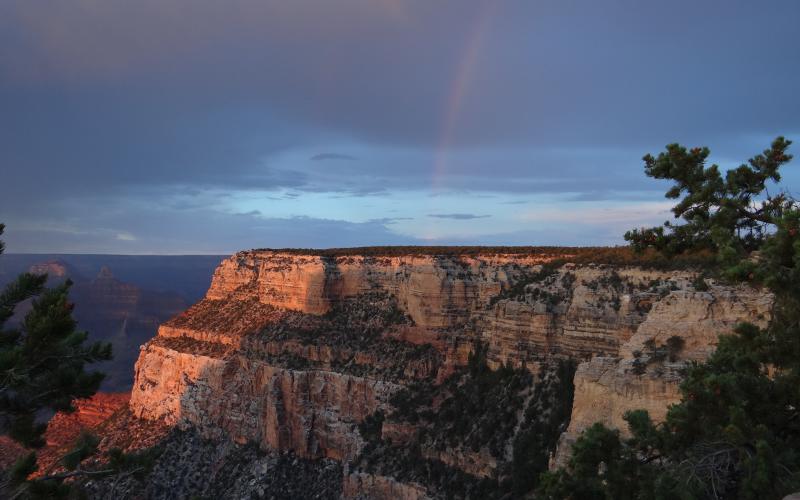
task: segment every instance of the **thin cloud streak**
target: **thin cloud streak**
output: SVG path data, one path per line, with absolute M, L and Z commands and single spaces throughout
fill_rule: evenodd
M 333 160 L 346 161 L 355 161 L 359 158 L 349 155 L 336 153 L 321 153 L 315 155 L 310 158 L 310 160 L 315 161 L 329 161 Z
M 538 222 L 572 224 L 589 224 L 594 225 L 623 224 L 633 227 L 656 224 L 672 218 L 671 207 L 675 204 L 671 202 L 648 202 L 614 207 L 567 207 L 556 209 L 542 209 L 529 212 L 521 215 L 520 220 L 527 222 Z
M 472 220 L 477 219 L 488 218 L 492 215 L 479 215 L 464 213 L 450 213 L 448 214 L 428 214 L 428 217 L 441 219 L 464 220 Z

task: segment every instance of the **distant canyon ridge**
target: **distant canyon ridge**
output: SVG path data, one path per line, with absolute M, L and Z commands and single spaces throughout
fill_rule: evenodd
M 139 347 L 155 335 L 159 325 L 201 298 L 208 287 L 213 270 L 226 256 L 153 256 L 38 254 L 4 254 L 0 259 L 0 288 L 23 272 L 47 273 L 50 287 L 67 279 L 73 280 L 70 298 L 76 306 L 74 313 L 81 329 L 89 332 L 91 342 L 99 340 L 111 342 L 114 350 L 114 359 L 95 367 L 107 373 L 102 390 L 114 392 L 130 390 L 133 382 L 133 367 L 139 352 Z M 27 308 L 21 307 L 15 318 L 20 319 Z

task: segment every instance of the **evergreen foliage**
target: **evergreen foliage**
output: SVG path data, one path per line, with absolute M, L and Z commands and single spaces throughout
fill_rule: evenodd
M 399 391 L 391 398 L 392 412 L 387 416 L 378 411 L 366 418 L 359 426 L 360 433 L 367 443 L 360 457 L 350 466 L 359 467 L 372 473 L 389 474 L 397 480 L 424 484 L 431 491 L 439 491 L 448 498 L 479 498 L 483 499 L 522 498 L 530 495 L 537 484 L 540 473 L 547 470 L 549 458 L 568 422 L 571 411 L 574 391 L 573 381 L 576 365 L 572 360 L 554 359 L 541 366 L 538 377 L 534 377 L 527 368 L 504 364 L 492 370 L 487 363 L 488 346 L 477 342 L 473 351 L 469 354 L 467 366 L 460 368 L 440 385 L 427 381 L 420 381 Z M 429 456 L 432 450 L 447 452 L 448 448 L 460 454 L 488 452 L 497 462 L 496 474 L 482 479 Z M 404 444 L 382 439 L 382 427 L 385 422 L 415 423 L 419 426 L 418 437 Z
M 625 233 L 625 239 L 638 251 L 651 247 L 669 256 L 707 248 L 714 252 L 734 253 L 739 256 L 744 252 L 758 249 L 769 235 L 771 229 L 784 213 L 796 207 L 794 201 L 785 193 L 763 197 L 769 181 L 780 182 L 779 168 L 793 158 L 786 151 L 792 142 L 779 136 L 766 151 L 734 169 L 727 171 L 723 177 L 717 164 L 706 167 L 706 160 L 710 152 L 708 148 L 693 148 L 689 150 L 677 144 L 669 144 L 656 158 L 649 154 L 644 157 L 646 175 L 658 179 L 673 180 L 674 184 L 666 193 L 666 198 L 675 199 L 683 197 L 672 209 L 675 218 L 683 219 L 683 224 L 675 224 L 668 221 L 662 226 L 646 229 L 635 229 Z
M 740 324 L 732 335 L 720 335 L 718 347 L 706 362 L 690 364 L 680 388 L 682 401 L 669 409 L 664 423 L 654 424 L 645 410 L 625 414 L 632 436 L 626 439 L 599 423 L 585 431 L 575 444 L 568 469 L 543 474 L 539 492 L 540 498 L 663 499 L 779 498 L 800 488 L 800 240 L 798 234 L 800 207 L 785 191 L 769 196 L 766 183 L 780 180 L 779 167 L 792 158 L 786 152 L 791 142 L 779 137 L 761 154 L 723 176 L 716 165 L 705 167 L 708 148 L 686 149 L 674 144 L 656 158 L 645 156 L 645 172 L 651 177 L 676 181 L 665 196 L 675 199 L 683 196 L 672 212 L 685 223 L 627 232 L 626 237 L 637 252 L 653 248 L 669 256 L 702 249 L 712 251 L 720 265 L 722 279 L 767 287 L 776 294 L 772 322 L 763 330 L 751 324 Z M 679 351 L 683 343 L 672 339 L 667 347 L 670 353 Z
M 109 473 L 114 473 L 116 474 L 126 472 L 141 478 L 145 477 L 153 468 L 158 460 L 166 449 L 162 443 L 155 446 L 132 452 L 126 453 L 118 448 L 111 449 L 108 454 L 109 460 L 108 465 Z
M 90 397 L 95 394 L 103 378 L 103 373 L 85 371 L 86 364 L 111 359 L 111 346 L 107 343 L 86 343 L 88 333 L 78 330 L 72 314 L 73 304 L 68 301 L 69 281 L 50 289 L 44 287 L 48 276 L 23 273 L 0 293 L 0 431 L 27 447 L 40 447 L 44 445 L 43 435 L 47 424 L 40 417 L 58 411 L 74 412 L 73 400 Z M 37 467 L 35 454 L 31 453 L 15 464 L 8 477 L 18 483 L 23 482 Z M 30 483 L 25 490 L 31 495 L 54 495 L 64 493 L 61 483 L 45 487 L 44 482 Z M 30 309 L 18 324 L 11 324 L 16 307 L 27 300 L 32 300 Z M 71 465 L 91 448 L 88 437 L 80 451 L 66 457 L 66 464 Z M 0 224 L 0 235 L 5 226 Z
M 95 453 L 99 442 L 99 438 L 93 434 L 84 431 L 79 436 L 70 451 L 61 458 L 61 461 L 65 468 L 72 470 L 76 469 L 82 461 Z
M 86 344 L 87 333 L 79 330 L 72 314 L 73 304 L 68 301 L 69 281 L 50 289 L 44 287 L 48 276 L 23 273 L 0 293 L 0 432 L 5 432 L 25 446 L 38 447 L 44 444 L 42 437 L 46 424 L 37 421 L 37 415 L 44 410 L 73 412 L 72 400 L 92 396 L 97 390 L 104 376 L 98 372 L 88 372 L 84 369 L 87 364 L 111 358 L 111 346 L 107 343 Z M 16 306 L 32 298 L 32 306 L 19 325 L 7 326 L 14 313 Z M 0 235 L 5 227 L 0 224 Z
M 574 379 L 576 364 L 573 360 L 558 360 L 555 376 L 547 378 L 544 369 L 539 375 L 546 378 L 535 386 L 535 390 L 531 403 L 526 410 L 518 433 L 514 439 L 510 478 L 512 492 L 515 497 L 523 497 L 537 486 L 539 474 L 547 470 L 551 453 L 555 451 L 560 435 L 565 431 L 571 415 L 574 396 Z

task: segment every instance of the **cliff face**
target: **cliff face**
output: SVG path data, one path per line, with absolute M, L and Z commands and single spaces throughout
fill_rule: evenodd
M 204 436 L 212 438 L 231 438 L 240 443 L 255 441 L 270 449 L 291 450 L 302 456 L 312 458 L 326 457 L 342 459 L 354 456 L 361 444 L 354 426 L 378 408 L 382 399 L 394 388 L 392 383 L 322 370 L 296 370 L 279 367 L 241 355 L 229 353 L 221 357 L 185 352 L 199 346 L 169 342 L 153 342 L 145 348 L 137 368 L 137 383 L 131 405 L 136 415 L 150 420 L 163 419 L 167 424 L 190 423 L 199 428 Z
M 46 442 L 44 446 L 36 451 L 38 468 L 34 475 L 39 476 L 51 474 L 63 470 L 61 459 L 73 448 L 75 441 L 82 432 L 95 432 L 119 411 L 126 407 L 130 396 L 128 393 L 105 393 L 99 392 L 91 398 L 75 401 L 76 412 L 70 413 L 57 412 L 49 421 L 44 436 Z M 0 467 L 6 468 L 30 452 L 7 436 L 0 436 Z
M 229 300 L 233 298 L 256 298 L 260 303 L 312 314 L 326 313 L 337 301 L 376 289 L 381 289 L 395 296 L 401 308 L 408 313 L 417 325 L 423 328 L 438 328 L 459 325 L 469 319 L 472 311 L 483 305 L 500 292 L 502 285 L 521 275 L 524 269 L 549 260 L 548 256 L 438 257 L 434 256 L 372 257 L 355 256 L 337 257 L 310 256 L 253 251 L 239 253 L 222 263 L 216 271 L 206 298 L 213 300 Z
M 731 333 L 738 322 L 749 322 L 764 328 L 769 321 L 772 298 L 770 294 L 743 287 L 739 288 L 711 286 L 708 291 L 676 290 L 654 303 L 645 320 L 640 323 L 634 335 L 621 346 L 616 357 L 598 356 L 580 364 L 575 376 L 575 401 L 568 430 L 562 435 L 555 463 L 562 466 L 568 457 L 570 446 L 581 432 L 596 422 L 602 422 L 625 433 L 629 430 L 623 416 L 629 410 L 646 409 L 655 422 L 664 420 L 668 406 L 681 400 L 678 388 L 681 379 L 680 372 L 686 361 L 703 361 L 713 350 L 719 335 Z M 681 337 L 684 346 L 674 357 L 659 351 L 671 337 Z
M 289 450 L 306 459 L 333 458 L 345 463 L 342 492 L 351 497 L 420 498 L 436 495 L 449 486 L 442 477 L 457 477 L 474 494 L 487 484 L 518 484 L 512 470 L 524 446 L 541 449 L 545 462 L 562 430 L 556 461 L 562 463 L 576 434 L 596 420 L 621 428 L 624 411 L 644 407 L 658 420 L 678 397 L 679 368 L 688 360 L 704 359 L 713 348 L 718 334 L 728 333 L 739 320 L 765 324 L 769 319 L 771 296 L 752 289 L 724 287 L 710 282 L 700 286 L 691 272 L 588 265 L 547 265 L 556 255 L 416 256 L 385 257 L 300 255 L 267 251 L 237 253 L 218 267 L 205 299 L 160 327 L 158 336 L 141 347 L 129 409 L 137 417 L 195 429 L 204 437 L 257 443 L 266 450 Z M 580 361 L 576 372 L 564 367 L 567 360 Z M 541 464 L 543 457 L 531 455 L 530 463 Z M 480 356 L 469 356 L 481 345 Z M 567 405 L 563 416 L 556 408 Z

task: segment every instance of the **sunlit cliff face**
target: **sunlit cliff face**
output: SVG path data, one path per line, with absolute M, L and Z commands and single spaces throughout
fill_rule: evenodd
M 433 498 L 456 487 L 472 491 L 482 487 L 501 492 L 513 455 L 532 452 L 538 472 L 566 462 L 576 435 L 596 421 L 624 430 L 623 414 L 642 407 L 658 422 L 676 400 L 684 365 L 707 358 L 720 332 L 728 332 L 742 320 L 762 325 L 769 321 L 773 296 L 763 290 L 723 285 L 708 279 L 700 287 L 697 273 L 675 261 L 675 268 L 610 264 L 608 259 L 629 255 L 622 249 L 516 248 L 393 248 L 321 250 L 253 250 L 238 253 L 220 263 L 204 298 L 159 327 L 158 334 L 139 348 L 132 395 L 100 396 L 78 405 L 78 412 L 53 418 L 43 459 L 48 465 L 80 429 L 94 429 L 101 437 L 99 457 L 113 448 L 138 451 L 161 443 L 164 454 L 144 477 L 122 483 L 96 478 L 85 485 L 101 497 L 119 486 L 131 494 L 192 494 L 232 483 L 244 496 L 263 487 L 309 495 L 309 483 L 336 497 Z M 267 470 L 280 475 L 280 485 L 266 486 Z M 438 479 L 458 476 L 458 486 Z M 439 473 L 422 473 L 419 463 Z M 175 482 L 175 477 L 196 477 L 188 482 Z M 538 446 L 519 445 L 534 437 Z
M 137 363 L 131 410 L 137 417 L 196 427 L 211 437 L 260 442 L 269 449 L 291 449 L 302 456 L 353 459 L 364 444 L 359 434 L 347 430 L 376 411 L 392 415 L 392 394 L 418 380 L 440 383 L 466 364 L 476 345 L 486 345 L 486 362 L 492 368 L 507 366 L 530 370 L 534 375 L 557 359 L 583 360 L 575 380 L 576 398 L 565 450 L 587 422 L 604 421 L 618 426 L 626 409 L 647 408 L 656 419 L 662 418 L 669 403 L 678 400 L 679 369 L 688 360 L 704 360 L 715 344 L 717 334 L 744 320 L 762 324 L 768 320 L 772 297 L 766 292 L 713 284 L 707 293 L 693 289 L 694 271 L 563 263 L 552 268 L 542 266 L 562 254 L 479 255 L 316 255 L 312 253 L 258 250 L 239 253 L 220 263 L 205 299 L 161 327 L 158 336 L 144 347 Z M 660 345 L 676 335 L 682 337 L 682 350 L 675 360 L 646 367 L 647 377 L 632 376 L 632 365 L 649 344 Z M 377 322 L 377 311 L 393 311 L 392 321 Z M 477 468 L 489 474 L 497 457 Z

